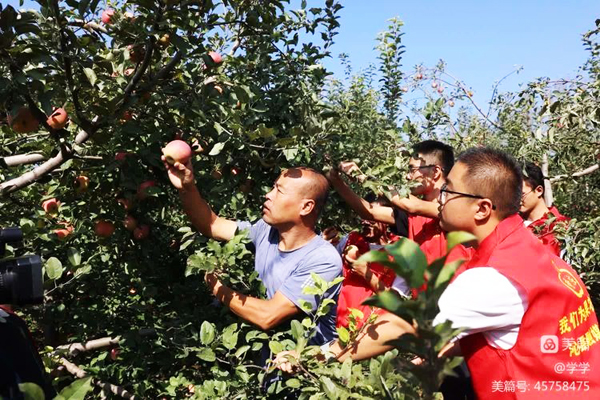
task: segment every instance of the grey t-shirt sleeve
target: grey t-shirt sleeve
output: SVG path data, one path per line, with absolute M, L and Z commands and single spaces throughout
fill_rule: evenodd
M 246 221 L 236 221 L 238 233 L 248 229 L 248 237 L 256 247 L 257 242 L 265 235 L 268 234 L 269 225 L 264 222 L 265 221 L 261 219 L 253 223 Z
M 321 300 L 318 296 L 303 293 L 303 289 L 314 285 L 311 273 L 315 273 L 327 282 L 331 282 L 341 275 L 342 267 L 341 258 L 333 248 L 329 244 L 330 249 L 323 251 L 323 247 L 319 248 L 312 252 L 300 266 L 286 279 L 284 284 L 279 289 L 280 292 L 302 310 L 302 300 L 306 301 L 311 304 L 311 311 L 316 311 L 317 307 Z M 333 298 L 340 291 L 341 283 L 326 291 L 325 298 Z

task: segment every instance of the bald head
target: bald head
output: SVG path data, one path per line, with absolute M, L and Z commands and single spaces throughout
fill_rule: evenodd
M 304 198 L 314 200 L 315 203 L 314 212 L 315 219 L 319 217 L 326 203 L 329 191 L 329 183 L 324 175 L 308 167 L 295 167 L 283 171 L 281 176 L 294 179 L 295 181 L 295 189 L 297 193 L 301 193 Z

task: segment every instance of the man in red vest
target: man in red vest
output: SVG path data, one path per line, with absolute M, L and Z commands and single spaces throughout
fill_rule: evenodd
M 537 165 L 527 162 L 523 171 L 523 186 L 520 213 L 524 220 L 526 225 L 548 249 L 558 256 L 561 250 L 559 242 L 554 235 L 554 230 L 557 224 L 564 224 L 570 220 L 568 217 L 561 215 L 555 207 L 548 208 L 544 199 L 544 177 L 541 169 Z
M 595 370 L 600 364 L 600 331 L 595 311 L 585 286 L 575 271 L 561 259 L 550 252 L 528 231 L 518 213 L 522 194 L 522 176 L 520 167 L 511 157 L 502 152 L 487 148 L 473 148 L 461 154 L 447 179 L 447 185 L 440 189 L 440 219 L 442 228 L 449 231 L 468 231 L 477 238 L 478 246 L 471 259 L 446 289 L 439 301 L 440 311 L 433 323 L 451 320 L 453 327 L 465 329 L 442 353 L 449 355 L 463 355 L 469 367 L 476 395 L 483 399 L 561 399 L 573 397 L 600 399 L 600 374 Z M 406 321 L 387 313 L 364 335 L 346 350 L 335 342 L 324 349 L 324 353 L 341 361 L 350 356 L 357 361 L 380 354 L 391 348 L 385 343 L 405 333 L 413 333 L 413 329 Z M 281 369 L 290 371 L 290 363 L 282 363 Z M 277 360 L 284 361 L 283 354 Z
M 486 148 L 475 148 L 462 153 L 447 179 L 447 185 L 440 190 L 440 219 L 442 228 L 449 231 L 463 230 L 475 234 L 479 244 L 476 252 L 443 294 L 439 302 L 440 312 L 434 322 L 452 321 L 454 327 L 465 328 L 452 350 L 460 349 L 470 369 L 475 391 L 479 397 L 487 399 L 560 398 L 577 395 L 587 398 L 600 398 L 600 375 L 591 368 L 600 364 L 600 332 L 595 312 L 587 290 L 575 271 L 558 257 L 544 250 L 544 246 L 525 228 L 519 215 L 522 193 L 522 178 L 519 166 L 511 157 L 499 151 Z

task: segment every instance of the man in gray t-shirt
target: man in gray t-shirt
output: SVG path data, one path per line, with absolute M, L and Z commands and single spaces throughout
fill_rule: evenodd
M 311 271 L 329 282 L 341 275 L 341 259 L 333 247 L 318 236 L 313 229 L 327 198 L 329 183 L 323 175 L 309 168 L 293 168 L 283 171 L 266 197 L 263 207 L 263 219 L 253 225 L 247 222 L 238 222 L 218 217 L 200 195 L 196 186 L 191 161 L 184 165 L 178 162 L 171 165 L 162 157 L 171 182 L 179 191 L 184 210 L 194 225 L 203 235 L 222 240 L 231 240 L 238 229 L 248 229 L 256 250 L 255 267 L 267 289 L 268 299 L 259 299 L 241 294 L 222 284 L 215 274 L 206 274 L 205 281 L 217 299 L 229 307 L 234 313 L 265 330 L 272 328 L 302 312 L 301 300 L 309 301 L 313 313 L 322 299 L 303 294 L 303 287 L 312 286 Z M 335 324 L 336 306 L 330 308 L 329 313 L 317 321 L 316 334 L 310 342 L 319 345 L 335 339 Z M 324 295 L 337 301 L 339 285 Z

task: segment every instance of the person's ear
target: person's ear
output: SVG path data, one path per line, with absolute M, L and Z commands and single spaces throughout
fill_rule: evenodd
M 536 197 L 541 198 L 543 195 L 544 191 L 544 187 L 542 185 L 538 185 L 534 190 Z
M 477 209 L 475 214 L 474 219 L 480 222 L 485 222 L 491 216 L 493 209 L 493 202 L 489 199 L 486 198 L 477 200 L 476 205 L 477 203 Z
M 433 169 L 433 179 L 436 181 L 443 179 L 443 171 L 441 166 L 437 165 L 435 165 L 435 167 Z
M 311 214 L 315 207 L 315 201 L 312 199 L 305 199 L 301 202 L 300 215 L 301 216 L 306 216 L 310 214 Z

